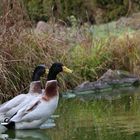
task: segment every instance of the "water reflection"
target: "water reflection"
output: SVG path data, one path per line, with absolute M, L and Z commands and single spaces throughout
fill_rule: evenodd
M 3 136 L 9 135 L 7 136 L 12 139 L 29 140 L 67 140 L 71 139 L 82 140 L 134 140 L 140 140 L 140 89 L 135 89 L 128 88 L 130 89 L 124 89 L 121 91 L 115 91 L 108 93 L 101 93 L 75 96 L 77 97 L 68 99 L 64 98 L 60 100 L 59 108 L 57 110 L 56 114 L 61 115 L 55 118 L 55 122 L 56 126 L 52 128 L 40 130 L 26 130 L 11 132 L 6 132 Z
M 11 130 L 6 131 L 5 133 L 1 134 L 1 139 L 6 140 L 6 139 L 9 140 L 13 139 L 24 140 L 31 140 L 29 139 L 34 140 L 45 140 L 43 139 L 48 140 L 50 140 L 50 137 L 46 134 L 48 133 L 46 133 L 42 130 L 15 130 L 17 131 Z
M 45 140 L 50 140 L 49 135 L 48 137 L 47 133 L 45 133 L 46 130 L 52 128 L 56 126 L 54 119 L 54 118 L 58 118 L 60 116 L 56 115 L 54 115 L 49 119 L 46 122 L 40 126 L 40 129 L 28 130 L 8 130 L 4 128 L 4 127 L 0 125 L 0 139 L 5 140 L 10 140 L 8 139 L 12 140 L 17 139 L 21 140 L 19 139 L 24 140 L 25 138 L 25 140 L 29 139 L 34 140 L 38 139 L 36 140 L 44 140 L 45 137 Z

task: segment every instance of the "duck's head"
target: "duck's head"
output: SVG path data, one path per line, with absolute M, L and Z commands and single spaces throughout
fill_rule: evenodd
M 39 81 L 41 76 L 43 76 L 45 73 L 48 74 L 48 69 L 45 68 L 47 67 L 43 64 L 41 64 L 37 66 L 34 71 L 32 77 L 32 81 Z
M 49 72 L 48 75 L 47 80 L 55 80 L 58 73 L 59 74 L 61 72 L 73 73 L 72 72 L 72 70 L 71 70 L 65 66 L 61 63 L 53 63 L 50 69 L 49 68 Z

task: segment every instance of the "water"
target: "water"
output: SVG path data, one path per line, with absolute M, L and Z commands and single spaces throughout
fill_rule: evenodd
M 56 116 L 52 117 L 55 123 L 54 127 L 47 128 L 34 130 L 20 130 L 3 132 L 3 134 L 0 134 L 0 139 L 21 140 L 78 140 L 140 140 L 140 89 L 136 89 L 134 90 L 130 88 L 126 90 L 116 91 L 108 93 L 102 93 L 83 95 L 76 96 L 75 98 L 64 98 L 60 99 L 59 106 L 55 114 Z

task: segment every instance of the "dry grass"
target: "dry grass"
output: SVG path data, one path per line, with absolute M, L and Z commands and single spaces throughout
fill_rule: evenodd
M 84 26 L 79 29 L 78 27 L 74 27 L 70 28 L 54 26 L 53 27 L 54 32 L 51 32 L 43 34 L 36 34 L 33 29 L 34 28 L 25 27 L 25 22 L 19 18 L 19 20 L 11 18 L 6 17 L 6 21 L 4 15 L 0 22 L 0 96 L 1 100 L 10 98 L 16 95 L 25 90 L 27 92 L 28 87 L 30 82 L 32 72 L 35 66 L 41 63 L 45 64 L 49 67 L 54 62 L 61 62 L 75 71 L 72 75 L 64 74 L 58 77 L 61 84 L 61 89 L 64 90 L 69 89 L 74 87 L 78 84 L 86 80 L 92 81 L 98 79 L 106 70 L 110 68 L 115 69 L 120 69 L 127 70 L 133 73 L 140 75 L 139 71 L 140 63 L 140 33 L 136 32 L 132 34 L 126 34 L 120 37 L 108 36 L 104 38 L 95 38 L 88 32 L 89 28 Z M 9 26 L 9 21 L 11 20 L 13 24 Z

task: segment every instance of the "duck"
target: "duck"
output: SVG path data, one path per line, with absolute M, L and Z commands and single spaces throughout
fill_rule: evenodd
M 42 94 L 42 88 L 41 84 L 40 77 L 42 77 L 45 73 L 48 74 L 48 70 L 44 64 L 39 64 L 41 65 L 36 66 L 33 73 L 32 78 L 32 80 L 30 84 L 29 91 L 27 94 L 22 94 L 18 95 L 12 99 L 8 101 L 0 106 L 0 121 L 5 121 L 9 118 L 13 116 L 18 110 L 28 103 L 33 99 L 39 95 Z M 7 117 L 6 118 L 6 119 L 3 118 Z
M 43 94 L 37 98 L 36 98 L 26 106 L 25 106 L 18 111 L 9 121 L 8 123 L 0 123 L 8 129 L 33 129 L 40 128 L 40 127 L 55 111 L 58 105 L 59 97 L 59 93 L 58 89 L 59 89 L 58 83 L 56 79 L 58 73 L 63 72 L 73 73 L 71 72 L 73 71 L 67 68 L 67 67 L 60 63 L 54 63 L 49 70 L 48 77 L 47 75 L 45 89 Z

